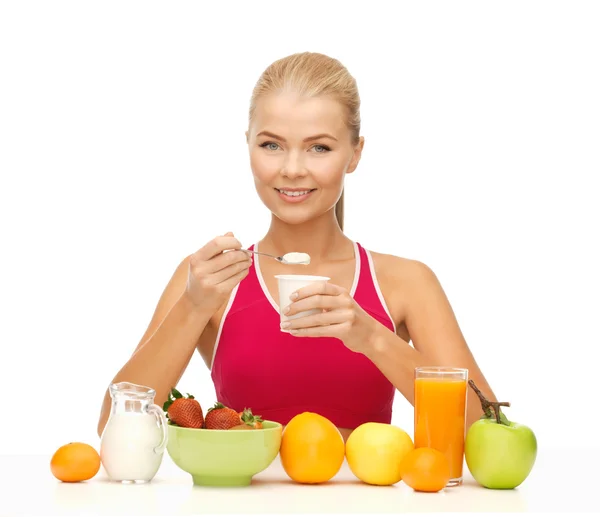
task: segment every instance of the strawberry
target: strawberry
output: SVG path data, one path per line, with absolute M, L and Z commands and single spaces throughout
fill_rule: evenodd
M 199 403 L 193 396 L 188 393 L 186 398 L 177 390 L 173 387 L 168 399 L 163 406 L 163 410 L 167 412 L 170 423 L 175 424 L 181 427 L 192 428 L 202 428 L 204 423 L 204 418 L 202 409 Z
M 207 411 L 205 421 L 205 429 L 213 429 L 226 430 L 240 424 L 241 420 L 238 412 L 225 406 L 221 403 L 218 402 Z
M 247 428 L 252 429 L 260 429 L 264 426 L 262 425 L 263 419 L 258 415 L 253 415 L 252 410 L 247 408 L 243 410 L 245 411 L 239 413 L 239 416 L 242 423 L 238 428 L 241 429 Z

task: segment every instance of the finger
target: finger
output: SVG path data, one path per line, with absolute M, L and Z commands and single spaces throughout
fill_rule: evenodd
M 234 250 L 242 247 L 240 242 L 236 238 L 232 236 L 220 236 L 213 239 L 193 254 L 194 261 L 206 261 L 212 258 L 226 250 Z
M 216 285 L 225 282 L 239 273 L 248 270 L 250 266 L 251 261 L 246 258 L 245 260 L 237 262 L 220 269 L 209 275 L 206 281 L 212 285 Z
M 343 322 L 343 323 L 314 327 L 290 330 L 290 334 L 297 337 L 331 337 L 342 338 L 349 330 L 349 322 Z
M 332 296 L 320 294 L 318 294 L 301 299 L 292 303 L 288 306 L 284 308 L 284 314 L 291 316 L 300 312 L 316 309 L 328 310 L 332 310 L 345 307 L 348 305 L 346 299 L 340 295 L 338 296 Z
M 318 281 L 308 285 L 291 294 L 291 299 L 295 301 L 319 294 L 334 296 L 341 294 L 346 290 L 334 284 L 329 283 L 326 281 Z
M 201 263 L 198 269 L 202 272 L 210 274 L 215 273 L 230 266 L 241 262 L 251 264 L 252 262 L 252 258 L 242 251 L 236 250 L 220 254 L 205 262 Z
M 236 285 L 238 285 L 248 274 L 249 270 L 250 269 L 246 268 L 230 277 L 226 280 L 217 285 L 224 292 L 229 292 L 234 289 Z
M 353 317 L 353 311 L 346 309 L 341 310 L 337 310 L 322 312 L 286 321 L 282 323 L 282 328 L 289 329 L 294 329 L 309 328 L 321 326 L 327 326 L 344 323 L 350 321 Z

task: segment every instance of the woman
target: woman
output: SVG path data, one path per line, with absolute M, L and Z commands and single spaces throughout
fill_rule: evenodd
M 264 418 L 286 423 L 297 413 L 314 410 L 336 423 L 344 438 L 363 421 L 389 422 L 396 389 L 412 404 L 414 369 L 420 365 L 442 365 L 468 368 L 471 378 L 490 399 L 495 399 L 466 344 L 449 303 L 434 273 L 421 262 L 368 251 L 343 233 L 343 179 L 357 168 L 365 141 L 360 135 L 359 95 L 354 79 L 338 61 L 317 53 L 301 53 L 277 61 L 265 70 L 253 92 L 246 135 L 257 194 L 272 213 L 271 227 L 253 249 L 276 256 L 295 251 L 309 253 L 311 265 L 287 265 L 255 255 L 253 260 L 232 233 L 217 237 L 181 262 L 162 294 L 151 321 L 133 355 L 113 379 L 153 386 L 159 404 L 177 384 L 196 349 L 209 367 L 219 401 L 239 411 L 247 407 Z M 332 280 L 302 289 L 294 300 L 283 301 L 290 315 L 318 307 L 318 314 L 295 319 L 287 329 L 281 329 L 275 275 L 287 273 L 322 275 Z M 469 389 L 467 427 L 481 415 L 481 407 L 475 394 Z M 110 396 L 106 393 L 97 430 L 101 434 L 110 412 Z

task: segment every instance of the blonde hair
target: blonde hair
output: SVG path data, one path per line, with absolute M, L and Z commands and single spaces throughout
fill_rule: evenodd
M 356 82 L 354 78 L 340 61 L 320 53 L 304 52 L 295 54 L 279 59 L 266 68 L 258 80 L 252 93 L 249 112 L 249 120 L 252 121 L 258 99 L 263 96 L 277 92 L 292 91 L 306 97 L 331 96 L 345 106 L 347 113 L 346 123 L 351 132 L 353 144 L 358 144 L 360 135 L 360 98 Z M 344 207 L 344 190 L 335 207 L 335 213 L 338 223 L 343 231 Z

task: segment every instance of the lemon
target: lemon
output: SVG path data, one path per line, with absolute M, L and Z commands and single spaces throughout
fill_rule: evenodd
M 414 444 L 410 436 L 402 429 L 394 425 L 372 422 L 368 422 L 354 429 L 348 438 L 346 444 L 346 457 L 348 465 L 355 476 L 363 482 L 374 485 L 392 485 L 401 481 L 400 465 L 405 456 L 414 449 Z

